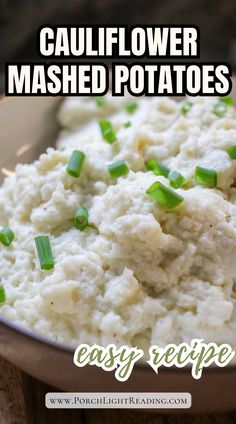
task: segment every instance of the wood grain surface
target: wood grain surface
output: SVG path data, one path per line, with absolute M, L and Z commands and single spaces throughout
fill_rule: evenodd
M 236 424 L 236 413 L 212 415 L 175 415 L 147 413 L 125 410 L 49 410 L 45 408 L 44 403 L 45 393 L 56 390 L 34 379 L 23 373 L 12 365 L 4 360 L 0 359 L 0 424 L 84 424 L 191 424 Z

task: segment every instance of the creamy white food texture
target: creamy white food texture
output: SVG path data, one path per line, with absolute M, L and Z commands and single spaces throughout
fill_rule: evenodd
M 0 277 L 7 294 L 7 302 L 0 308 L 0 313 L 20 324 L 55 340 L 75 347 L 81 343 L 106 345 L 110 344 L 136 346 L 147 351 L 151 344 L 163 346 L 168 343 L 190 342 L 194 338 L 203 339 L 207 342 L 228 343 L 236 348 L 236 320 L 235 295 L 236 269 L 236 162 L 229 158 L 226 149 L 236 143 L 236 114 L 233 107 L 229 107 L 223 117 L 218 117 L 212 112 L 217 98 L 192 98 L 193 106 L 185 116 L 180 112 L 180 103 L 168 98 L 144 98 L 137 100 L 139 106 L 133 114 L 128 114 L 124 108 L 128 98 L 114 98 L 107 94 L 104 106 L 98 106 L 93 98 L 67 98 L 61 105 L 58 116 L 62 129 L 57 142 L 57 149 L 50 148 L 34 164 L 17 166 L 15 176 L 7 177 L 0 191 L 0 224 L 10 226 L 17 237 L 10 247 L 0 246 Z M 184 202 L 174 210 L 166 210 L 144 192 L 153 182 L 160 181 L 169 187 L 168 179 L 145 170 L 145 161 L 155 157 L 170 168 L 181 172 L 188 181 L 187 186 L 176 191 L 184 197 Z M 49 236 L 55 261 L 55 270 L 41 271 L 33 238 L 41 233 Z M 218 170 L 218 188 L 205 188 L 194 184 L 194 170 L 197 165 Z M 73 149 L 82 150 L 87 155 L 79 180 L 66 174 L 66 167 Z M 88 208 L 91 226 L 82 232 L 73 227 L 73 216 L 80 205 Z M 98 123 L 101 118 L 111 120 L 117 135 L 117 141 L 111 146 L 103 140 Z M 128 175 L 112 181 L 106 165 L 124 159 L 131 170 Z M 122 124 L 131 120 L 131 126 L 125 129 Z

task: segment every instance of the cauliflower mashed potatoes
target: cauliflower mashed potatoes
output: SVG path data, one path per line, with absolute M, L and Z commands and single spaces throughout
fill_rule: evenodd
M 236 161 L 230 158 L 226 150 L 236 144 L 236 114 L 233 106 L 229 105 L 222 116 L 214 113 L 218 98 L 193 98 L 190 109 L 184 112 L 181 103 L 169 98 L 143 98 L 136 100 L 126 97 L 113 99 L 109 93 L 100 104 L 93 98 L 67 98 L 61 105 L 58 116 L 62 130 L 59 136 L 56 149 L 50 148 L 35 162 L 29 165 L 17 165 L 15 175 L 6 178 L 0 190 L 0 224 L 9 226 L 15 232 L 15 239 L 8 248 L 0 243 L 0 280 L 6 292 L 6 301 L 0 308 L 1 314 L 20 324 L 59 342 L 74 346 L 82 343 L 106 345 L 110 343 L 138 346 L 146 351 L 153 344 L 189 342 L 193 337 L 221 343 L 228 343 L 236 348 L 236 311 L 235 302 L 236 264 Z M 145 192 L 156 180 L 171 188 L 168 178 L 146 169 L 146 162 L 153 158 L 184 176 L 187 183 L 175 191 L 185 199 L 174 209 L 165 208 Z M 49 236 L 55 263 L 54 270 L 41 270 L 34 239 L 39 235 Z M 217 172 L 217 187 L 209 188 L 196 184 L 194 176 L 196 166 L 213 169 Z M 87 155 L 79 179 L 68 175 L 66 168 L 72 153 L 76 149 Z M 74 227 L 73 218 L 78 207 L 86 207 L 89 213 L 89 226 L 82 231 Z M 106 166 L 123 159 L 130 170 L 127 174 L 116 179 L 111 178 Z M 99 124 L 100 118 L 111 121 L 117 140 L 112 144 L 107 143 L 103 138 Z M 127 112 L 126 104 L 135 101 L 137 107 Z

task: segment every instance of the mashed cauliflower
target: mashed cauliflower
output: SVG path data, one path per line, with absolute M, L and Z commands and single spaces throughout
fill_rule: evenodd
M 152 344 L 164 345 L 170 342 L 178 343 L 196 338 L 219 343 L 228 342 L 236 349 L 236 314 L 235 299 L 236 263 L 236 160 L 232 160 L 226 152 L 227 148 L 236 144 L 236 114 L 233 106 L 228 106 L 225 115 L 220 117 L 212 113 L 218 98 L 194 98 L 192 107 L 185 115 L 181 111 L 181 104 L 169 98 L 144 98 L 137 100 L 138 108 L 130 115 L 124 106 L 131 99 L 114 97 L 108 94 L 103 105 L 98 106 L 93 98 L 67 98 L 59 109 L 59 120 L 62 127 L 56 149 L 50 148 L 34 164 L 17 166 L 15 175 L 6 178 L 0 190 L 0 223 L 14 229 L 15 241 L 8 247 L 0 244 L 0 278 L 7 295 L 6 303 L 1 306 L 0 312 L 17 323 L 60 342 L 74 346 L 80 343 L 118 344 L 137 345 L 145 350 Z M 176 191 L 185 199 L 176 209 L 166 209 L 145 193 L 152 183 L 158 181 L 169 187 L 169 179 L 146 170 L 146 160 L 156 158 L 171 169 L 181 172 L 188 182 Z M 34 238 L 42 234 L 49 236 L 55 262 L 55 270 L 45 271 L 40 269 Z M 217 188 L 206 188 L 195 183 L 194 174 L 196 165 L 217 170 Z M 79 178 L 68 175 L 66 168 L 73 149 L 84 151 L 86 159 Z M 73 226 L 73 216 L 80 205 L 88 209 L 90 226 L 81 232 Z M 117 141 L 111 145 L 104 141 L 98 123 L 100 119 L 109 119 L 117 135 Z M 128 174 L 115 180 L 108 174 L 107 165 L 124 159 L 130 170 Z M 123 127 L 126 121 L 130 121 L 131 126 Z

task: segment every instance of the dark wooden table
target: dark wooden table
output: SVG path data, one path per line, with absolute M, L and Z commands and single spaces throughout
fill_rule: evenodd
M 84 424 L 190 424 L 236 424 L 236 413 L 221 414 L 215 415 L 195 415 L 191 416 L 177 415 L 163 415 L 151 413 L 146 413 L 127 410 L 51 410 L 45 409 L 44 402 L 45 393 L 56 390 L 28 376 L 12 365 L 4 360 L 0 359 L 0 424 Z

